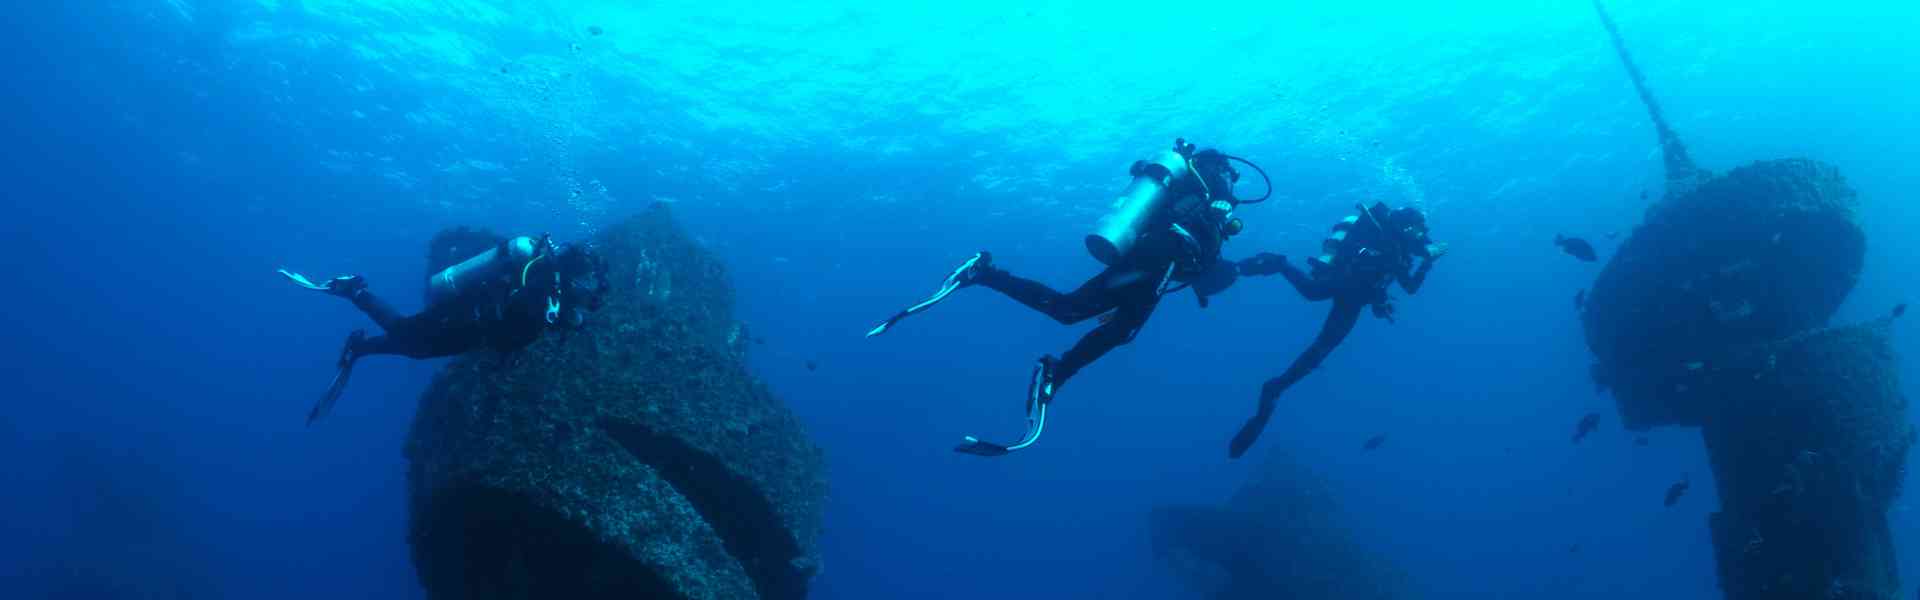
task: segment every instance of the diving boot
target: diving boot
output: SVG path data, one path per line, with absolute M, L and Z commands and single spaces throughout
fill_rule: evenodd
M 1027 407 L 1030 414 L 1034 411 L 1035 407 L 1050 404 L 1055 394 L 1057 386 L 1056 373 L 1056 367 L 1058 359 L 1050 355 L 1044 355 L 1039 358 L 1032 374 Z
M 949 277 L 942 289 L 966 287 L 973 285 L 988 273 L 995 270 L 990 252 L 981 251 L 962 263 Z
M 328 294 L 351 300 L 358 294 L 368 288 L 365 278 L 357 275 L 348 275 L 334 278 L 326 282 L 324 291 Z M 356 332 L 360 337 L 364 338 L 364 332 Z

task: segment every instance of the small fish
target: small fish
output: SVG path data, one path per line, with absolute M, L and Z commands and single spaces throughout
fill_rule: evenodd
M 1646 200 L 1648 196 L 1648 192 L 1644 190 L 1640 192 L 1639 197 L 1642 200 Z
M 813 371 L 817 371 L 818 366 L 817 361 L 813 360 L 806 360 L 804 364 L 806 369 L 811 372 Z
M 1573 554 L 1577 554 L 1580 552 L 1581 548 L 1580 544 L 1576 543 L 1570 545 L 1568 549 L 1568 553 Z
M 1611 231 L 1606 234 L 1606 239 L 1611 240 L 1615 240 L 1620 236 L 1620 232 L 1616 231 Z
M 1387 434 L 1378 434 L 1366 440 L 1363 445 L 1363 450 L 1370 451 L 1377 449 L 1383 444 L 1387 437 Z
M 1582 238 L 1571 238 L 1560 235 L 1556 235 L 1554 242 L 1557 246 L 1561 247 L 1565 253 L 1583 262 L 1593 262 L 1597 260 L 1597 254 L 1591 244 Z
M 586 30 L 593 36 L 598 36 L 603 35 L 604 31 L 601 27 L 597 26 L 589 26 Z
M 767 340 L 763 337 L 756 336 L 752 338 L 753 342 L 757 345 L 765 345 Z
M 1580 310 L 1584 310 L 1586 299 L 1586 289 L 1582 289 L 1578 291 L 1574 297 L 1574 305 L 1577 311 Z
M 1895 306 L 1891 312 L 1891 317 L 1896 318 L 1903 316 L 1908 306 L 1904 303 Z
M 1649 445 L 1650 441 L 1649 437 L 1643 435 L 1641 436 L 1637 436 L 1634 441 L 1634 445 L 1640 447 L 1644 447 Z
M 1683 497 L 1690 486 L 1690 482 L 1684 476 L 1682 480 L 1671 485 L 1666 492 L 1664 500 L 1664 506 L 1669 507 L 1673 506 Z
M 1575 431 L 1571 442 L 1576 444 L 1583 440 L 1586 436 L 1596 430 L 1601 416 L 1597 413 L 1588 413 L 1577 423 Z

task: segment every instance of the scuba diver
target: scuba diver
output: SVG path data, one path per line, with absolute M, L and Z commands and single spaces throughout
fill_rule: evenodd
M 1165 294 L 1180 289 L 1170 285 L 1206 279 L 1209 273 L 1234 267 L 1219 258 L 1223 243 L 1244 228 L 1234 212 L 1238 206 L 1262 202 L 1273 193 L 1270 178 L 1266 196 L 1242 201 L 1232 191 L 1240 176 L 1230 162 L 1245 163 L 1267 178 L 1257 165 L 1213 149 L 1201 150 L 1182 139 L 1152 159 L 1135 162 L 1130 171 L 1132 182 L 1116 200 L 1111 214 L 1101 220 L 1085 241 L 1088 251 L 1107 268 L 1070 293 L 1062 293 L 1036 281 L 1018 277 L 994 264 L 990 252 L 979 252 L 955 269 L 931 298 L 896 314 L 868 332 L 869 338 L 885 332 L 903 319 L 932 307 L 960 288 L 982 284 L 1067 326 L 1100 316 L 1100 324 L 1060 357 L 1042 356 L 1032 372 L 1027 400 L 1027 432 L 1017 443 L 999 444 L 968 436 L 955 451 L 982 456 L 1001 456 L 1033 445 L 1044 431 L 1046 412 L 1059 386 L 1106 353 L 1133 340 Z
M 1413 207 L 1390 209 L 1382 202 L 1369 207 L 1355 205 L 1360 212 L 1337 223 L 1323 243 L 1323 255 L 1306 260 L 1312 272 L 1305 272 L 1289 263 L 1284 256 L 1264 252 L 1236 264 L 1239 275 L 1268 275 L 1279 272 L 1307 301 L 1333 300 L 1333 305 L 1315 340 L 1282 374 L 1263 383 L 1257 410 L 1230 442 L 1229 457 L 1239 458 L 1252 446 L 1268 422 L 1279 396 L 1317 367 L 1349 335 L 1364 308 L 1371 307 L 1375 316 L 1393 322 L 1394 309 L 1387 289 L 1395 281 L 1409 294 L 1417 293 L 1437 259 L 1446 254 L 1446 245 L 1432 243 L 1424 213 Z
M 404 316 L 371 292 L 361 275 L 345 275 L 317 284 L 301 274 L 282 269 L 278 272 L 298 286 L 346 299 L 383 329 L 384 335 L 368 337 L 363 329 L 348 335 L 337 362 L 337 375 L 308 416 L 308 425 L 324 416 L 342 393 L 356 361 L 367 355 L 397 355 L 417 359 L 452 356 L 487 347 L 510 354 L 535 342 L 548 327 L 566 331 L 580 328 L 586 312 L 600 309 L 607 289 L 605 261 L 581 244 L 555 245 L 550 236 L 503 238 L 492 233 L 461 228 L 440 232 L 430 245 L 426 308 L 416 315 Z M 478 254 L 466 255 L 473 248 L 488 248 Z

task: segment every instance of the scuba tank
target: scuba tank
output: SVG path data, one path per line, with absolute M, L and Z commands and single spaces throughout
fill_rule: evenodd
M 1324 269 L 1344 261 L 1349 250 L 1347 242 L 1354 230 L 1358 226 L 1360 217 L 1356 215 L 1350 215 L 1333 225 L 1329 233 L 1322 243 L 1323 254 L 1310 260 L 1313 267 Z
M 431 276 L 427 288 L 427 302 L 432 305 L 451 300 L 469 291 L 483 288 L 489 283 L 510 277 L 517 278 L 522 270 L 542 252 L 541 245 L 531 237 L 521 236 L 507 240 L 497 247 L 450 266 Z
M 1175 195 L 1172 190 L 1194 176 L 1186 161 L 1192 146 L 1176 140 L 1176 149 L 1161 152 L 1150 160 L 1137 161 L 1130 169 L 1131 183 L 1115 200 L 1109 213 L 1095 224 L 1094 232 L 1085 237 L 1085 245 L 1094 258 L 1104 264 L 1111 266 L 1124 260 L 1159 216 L 1163 214 Z
M 1317 272 L 1325 269 L 1346 267 L 1354 260 L 1364 255 L 1376 255 L 1389 252 L 1397 252 L 1397 243 L 1381 221 L 1388 211 L 1384 203 L 1376 203 L 1371 209 L 1363 204 L 1356 204 L 1357 214 L 1347 216 L 1332 226 L 1329 233 L 1322 243 L 1322 255 L 1309 259 L 1310 267 Z

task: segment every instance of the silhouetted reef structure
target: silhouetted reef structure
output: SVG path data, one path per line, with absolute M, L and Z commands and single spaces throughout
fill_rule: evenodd
M 1887 512 L 1898 495 L 1914 433 L 1907 420 L 1907 401 L 1900 395 L 1889 331 L 1891 317 L 1865 324 L 1803 332 L 1779 341 L 1748 346 L 1731 353 L 1701 386 L 1720 391 L 1719 408 L 1702 428 L 1723 506 L 1709 518 L 1722 586 L 1729 598 L 1787 598 L 1882 599 L 1896 597 L 1899 583 Z
M 1865 238 L 1856 221 L 1856 196 L 1833 167 L 1807 159 L 1761 161 L 1704 181 L 1688 193 L 1668 196 L 1647 211 L 1646 221 L 1627 237 L 1589 290 L 1583 315 L 1588 343 L 1600 361 L 1594 375 L 1597 383 L 1613 391 L 1627 426 L 1639 429 L 1662 424 L 1699 426 L 1711 417 L 1718 391 L 1691 385 L 1712 357 L 1738 345 L 1771 341 L 1826 324 L 1858 279 L 1864 260 Z
M 1323 478 L 1289 456 L 1275 453 L 1255 476 L 1224 507 L 1156 506 L 1148 516 L 1153 555 L 1193 590 L 1209 600 L 1247 600 L 1277 598 L 1305 600 L 1378 600 L 1413 597 L 1411 580 L 1404 572 L 1358 543 L 1343 522 L 1345 516 L 1338 501 Z
M 1897 495 L 1914 439 L 1890 341 L 1891 318 L 1830 329 L 1827 323 L 1859 280 L 1867 242 L 1858 222 L 1856 195 L 1833 166 L 1807 159 L 1760 161 L 1717 176 L 1695 166 L 1663 116 L 1609 15 L 1597 0 L 1595 6 L 1656 126 L 1665 157 L 1668 190 L 1609 261 L 1588 293 L 1582 316 L 1588 344 L 1595 356 L 1594 381 L 1611 392 L 1627 427 L 1638 430 L 1664 425 L 1701 427 L 1722 505 L 1709 519 L 1721 589 L 1729 600 L 1892 599 L 1898 592 L 1898 577 L 1887 513 Z
M 683 235 L 662 205 L 602 232 L 594 243 L 609 264 L 610 295 L 584 331 L 549 336 L 510 360 L 484 352 L 449 363 L 423 395 L 408 441 L 411 546 L 416 570 L 430 598 L 538 598 L 799 599 L 820 567 L 817 545 L 826 490 L 824 458 L 793 415 L 743 366 L 749 335 L 731 315 L 733 297 L 721 264 Z

